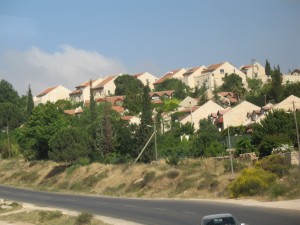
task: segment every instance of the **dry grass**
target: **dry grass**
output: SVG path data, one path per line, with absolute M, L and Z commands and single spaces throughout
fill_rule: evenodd
M 230 174 L 224 171 L 224 161 L 217 161 L 213 159 L 189 159 L 182 162 L 177 166 L 171 166 L 167 164 L 162 160 L 149 164 L 142 164 L 106 165 L 95 163 L 85 166 L 68 166 L 49 161 L 45 162 L 27 162 L 20 159 L 18 160 L 2 160 L 0 163 L 0 183 L 29 187 L 51 191 L 78 192 L 84 193 L 103 194 L 114 196 L 135 197 L 169 197 L 192 198 L 204 198 L 227 197 L 226 189 L 230 182 L 229 180 Z M 30 183 L 24 180 L 30 178 Z

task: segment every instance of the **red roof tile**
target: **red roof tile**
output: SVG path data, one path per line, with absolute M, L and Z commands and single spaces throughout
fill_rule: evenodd
M 112 109 L 119 113 L 121 113 L 125 111 L 124 107 L 120 106 L 113 106 Z
M 117 76 L 109 76 L 104 79 L 104 80 L 94 87 L 91 89 L 99 89 L 103 88 L 105 84 L 106 84 L 115 78 Z
M 149 92 L 149 96 L 151 97 L 155 95 L 157 95 L 161 97 L 161 96 L 166 95 L 171 96 L 174 92 L 174 90 L 170 90 L 166 91 L 161 91 L 153 92 Z
M 76 90 L 75 90 L 70 93 L 68 94 L 70 95 L 74 95 L 83 93 L 81 92 L 83 91 L 78 89 Z
M 205 69 L 202 71 L 202 73 L 211 72 L 215 70 L 223 64 L 225 63 L 217 63 L 219 64 L 214 64 L 209 66 Z
M 37 97 L 41 97 L 47 94 L 56 88 L 58 87 L 56 86 L 54 87 L 52 87 L 48 88 L 39 94 L 38 93 Z
M 75 87 L 77 88 L 86 87 L 90 86 L 90 81 L 87 81 L 83 83 L 78 86 Z M 93 83 L 97 80 L 92 80 L 92 84 Z

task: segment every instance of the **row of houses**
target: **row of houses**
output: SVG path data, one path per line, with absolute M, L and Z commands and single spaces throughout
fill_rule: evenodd
M 209 98 L 213 89 L 223 84 L 223 79 L 226 74 L 234 73 L 241 77 L 245 87 L 247 88 L 247 78 L 254 78 L 261 79 L 265 84 L 271 78 L 265 72 L 265 68 L 260 63 L 256 62 L 249 65 L 244 65 L 239 68 L 237 68 L 230 63 L 225 61 L 225 62 L 214 64 L 207 66 L 201 66 L 187 69 L 183 68 L 174 70 L 168 72 L 160 78 L 157 77 L 147 72 L 132 75 L 136 78 L 140 80 L 145 86 L 147 83 L 152 91 L 157 85 L 168 79 L 174 78 L 180 80 L 191 88 L 200 87 L 204 85 L 208 88 L 208 94 Z M 115 94 L 115 89 L 116 87 L 114 83 L 115 79 L 122 74 L 118 75 L 108 76 L 104 78 L 99 78 L 91 81 L 87 81 L 75 87 L 75 89 L 71 91 L 68 89 L 61 85 L 48 88 L 37 95 L 34 98 L 35 105 L 49 101 L 51 102 L 55 102 L 60 99 L 68 99 L 74 102 L 83 102 L 88 100 L 90 95 L 90 87 L 93 93 L 96 98 L 103 98 L 107 96 L 111 96 Z M 295 70 L 289 75 L 283 75 L 283 83 L 300 81 L 300 77 L 299 70 Z

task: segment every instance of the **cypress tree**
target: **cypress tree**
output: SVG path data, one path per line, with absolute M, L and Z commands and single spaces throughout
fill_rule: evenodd
M 34 105 L 32 93 L 30 86 L 30 84 L 28 89 L 27 96 L 27 104 L 26 113 L 28 117 L 31 115 L 34 107 Z
M 266 60 L 265 67 L 265 74 L 269 76 L 270 76 L 272 72 L 271 69 L 270 62 L 269 64 L 268 60 Z

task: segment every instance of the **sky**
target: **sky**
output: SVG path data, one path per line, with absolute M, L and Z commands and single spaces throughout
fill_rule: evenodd
M 189 68 L 228 61 L 238 68 L 243 65 L 251 64 L 253 58 L 264 66 L 267 59 L 272 67 L 279 65 L 283 74 L 300 67 L 300 0 L 294 0 L 153 0 L 41 0 L 0 0 L 0 78 L 10 82 L 20 95 L 26 94 L 29 84 L 34 96 L 47 88 L 62 85 L 71 90 L 80 84 L 88 80 L 122 73 L 135 74 L 147 71 L 159 78 L 169 71 L 180 68 Z

